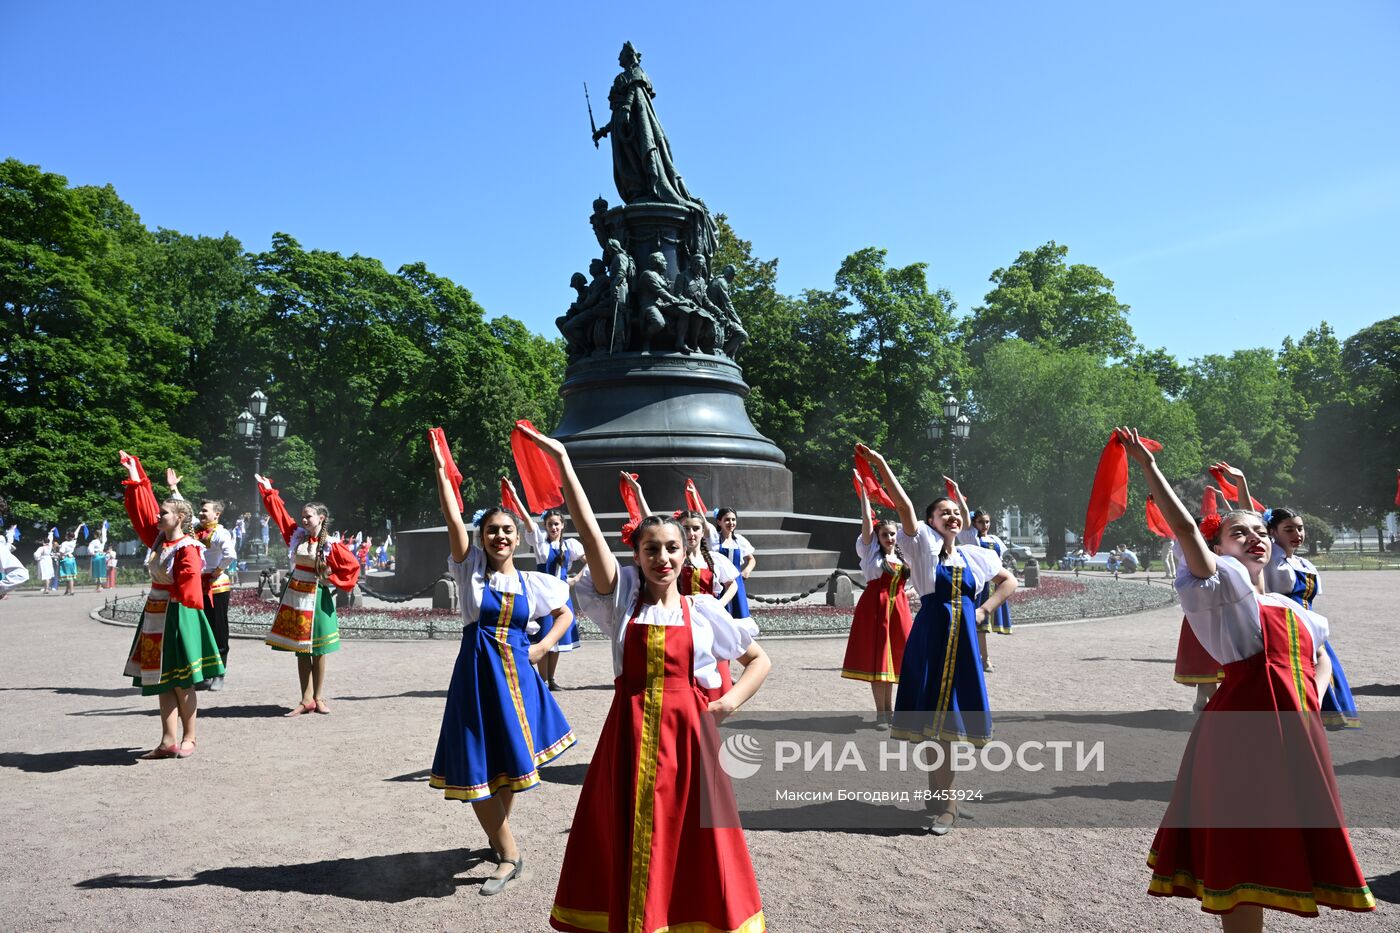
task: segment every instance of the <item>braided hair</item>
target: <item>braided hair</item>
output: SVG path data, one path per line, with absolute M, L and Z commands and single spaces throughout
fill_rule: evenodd
M 690 520 L 695 520 L 701 523 L 702 531 L 700 539 L 700 550 L 711 573 L 714 571 L 714 562 L 707 543 L 707 537 L 704 533 L 705 517 L 702 513 L 692 510 L 686 510 L 679 514 L 678 518 L 681 523 Z M 687 552 L 686 560 L 690 563 L 690 556 Z
M 331 523 L 331 517 L 327 506 L 320 502 L 309 502 L 303 507 L 311 509 L 321 516 L 321 520 L 316 541 L 315 562 L 316 572 L 318 576 L 322 573 L 326 566 L 325 560 L 328 547 L 328 530 Z
M 566 519 L 563 511 L 557 508 L 553 508 L 544 512 L 540 518 L 540 526 L 545 529 L 545 535 L 548 539 L 548 524 L 550 519 L 556 517 L 560 519 L 561 523 L 566 523 Z M 563 542 L 563 529 L 561 526 L 560 537 L 560 541 Z
M 642 532 L 668 524 L 676 527 L 684 542 L 684 529 L 677 517 L 666 514 L 653 514 L 642 519 L 637 525 L 632 538 L 632 544 L 634 551 L 639 550 Z
M 187 526 L 192 529 L 195 524 L 193 511 L 189 502 L 184 499 L 168 498 L 162 502 L 162 507 L 168 507 L 181 516 L 180 531 L 185 532 Z M 74 540 L 76 540 L 78 529 L 75 528 L 70 536 Z
M 899 523 L 891 519 L 881 519 L 875 523 L 873 530 L 876 536 L 877 543 L 879 540 L 879 536 L 882 529 L 887 526 L 895 529 L 897 534 L 899 527 Z M 897 536 L 893 546 L 893 551 L 897 559 L 907 567 L 908 565 L 901 547 L 898 542 Z M 881 550 L 885 556 L 889 552 L 883 552 L 883 545 Z

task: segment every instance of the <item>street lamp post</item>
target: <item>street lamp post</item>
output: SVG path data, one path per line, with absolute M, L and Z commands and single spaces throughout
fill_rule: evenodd
M 970 418 L 965 414 L 960 412 L 960 401 L 950 392 L 944 399 L 942 407 L 943 421 L 935 417 L 928 425 L 928 436 L 931 443 L 946 438 L 948 443 L 951 465 L 950 475 L 955 482 L 959 482 L 956 455 L 958 444 L 967 439 L 970 434 Z
M 268 398 L 259 388 L 253 392 L 248 400 L 248 407 L 237 417 L 235 425 L 237 434 L 254 453 L 254 474 L 260 474 L 262 469 L 263 437 L 268 433 L 275 442 L 285 438 L 288 422 L 279 414 L 267 418 Z M 254 528 L 249 528 L 249 566 L 265 564 L 266 560 L 261 534 Z M 252 516 L 255 524 L 260 526 L 261 506 L 260 496 L 255 496 Z

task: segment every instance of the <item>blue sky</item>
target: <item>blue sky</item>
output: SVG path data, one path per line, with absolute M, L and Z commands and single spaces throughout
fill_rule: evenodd
M 949 288 L 965 313 L 982 301 L 990 271 L 1051 238 L 1113 279 L 1139 339 L 1185 358 L 1243 346 L 1272 345 L 1328 319 L 1342 336 L 1400 311 L 1396 285 L 1400 239 L 1400 5 L 1386 1 L 1330 3 L 728 3 L 644 5 L 420 3 L 62 4 L 0 0 L 0 156 L 13 156 L 82 183 L 112 183 L 148 224 L 195 234 L 233 234 L 257 251 L 283 230 L 306 246 L 376 256 L 391 268 L 417 260 L 468 287 L 490 314 L 509 314 L 546 333 L 572 297 L 567 282 L 596 249 L 586 217 L 598 193 L 614 201 L 608 149 L 591 146 L 581 84 L 587 80 L 600 118 L 623 39 L 641 49 L 678 165 L 692 191 L 731 221 L 762 258 L 779 257 L 782 291 L 829 287 L 841 258 L 865 245 L 888 248 L 891 263 L 927 262 L 932 284 Z

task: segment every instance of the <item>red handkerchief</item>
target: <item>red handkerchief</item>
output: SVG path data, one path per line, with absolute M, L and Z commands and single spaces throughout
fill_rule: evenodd
M 1125 515 L 1127 502 L 1128 466 L 1126 450 L 1116 436 L 1111 436 L 1101 455 L 1096 471 L 1086 514 L 1082 547 L 1091 555 L 1097 553 L 1106 524 Z M 1161 444 L 1146 437 L 1141 437 L 1142 444 L 1152 452 L 1161 451 Z
M 698 512 L 706 516 L 708 512 L 692 479 L 687 478 L 685 489 L 685 495 L 686 509 Z
M 460 490 L 461 483 L 463 478 L 452 457 L 442 427 L 436 427 L 429 430 L 428 434 L 429 440 L 441 453 L 444 461 L 446 473 L 455 495 L 458 512 L 464 511 L 464 504 Z
M 513 493 L 507 479 L 502 479 L 500 483 L 500 500 L 502 508 L 512 512 L 521 519 L 527 519 L 529 515 L 524 506 Z
M 1146 499 L 1146 522 L 1150 531 L 1163 538 L 1174 539 L 1175 535 L 1154 501 L 1154 497 L 1149 494 Z
M 562 481 L 555 461 L 525 436 L 518 428 L 523 427 L 538 431 L 528 420 L 518 420 L 511 436 L 511 447 L 522 482 L 524 496 L 532 511 L 538 513 L 562 505 L 564 501 L 561 489 Z
M 866 458 L 857 451 L 854 455 L 854 462 L 855 468 L 867 492 L 867 496 L 871 501 L 890 509 L 898 508 L 883 487 Z
M 1211 468 L 1210 473 L 1215 479 L 1226 499 L 1230 502 L 1239 502 L 1239 490 L 1226 477 L 1223 471 L 1217 468 Z
M 628 514 L 628 520 L 622 528 L 621 539 L 625 545 L 631 546 L 633 534 L 643 517 L 638 499 L 635 492 L 627 482 L 619 477 L 619 490 L 626 510 Z M 633 479 L 637 479 L 639 474 L 630 474 Z

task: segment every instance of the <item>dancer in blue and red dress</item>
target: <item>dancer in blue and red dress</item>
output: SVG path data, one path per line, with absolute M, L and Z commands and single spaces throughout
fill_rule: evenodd
M 1271 557 L 1271 542 L 1261 516 L 1251 511 L 1233 511 L 1196 525 L 1155 464 L 1153 455 L 1134 430 L 1119 428 L 1114 436 L 1144 469 L 1151 494 L 1176 537 L 1181 554 L 1176 587 L 1191 626 L 1208 652 L 1225 666 L 1225 679 L 1197 722 L 1184 754 L 1173 797 L 1149 853 L 1150 895 L 1197 898 L 1206 912 L 1221 914 L 1225 931 L 1262 929 L 1264 907 L 1312 917 L 1320 906 L 1359 911 L 1373 910 L 1376 904 L 1353 853 L 1339 801 L 1326 738 L 1319 717 L 1295 715 L 1318 712 L 1318 684 L 1328 681 L 1327 620 L 1264 588 L 1264 571 Z M 1255 712 L 1254 719 L 1215 713 Z
M 501 508 L 489 508 L 476 517 L 481 542 L 475 546 L 460 513 L 457 472 L 440 429 L 431 431 L 436 483 L 451 545 L 449 567 L 456 584 L 464 622 L 463 639 L 451 679 L 429 785 L 444 792 L 446 798 L 470 802 L 486 834 L 499 869 L 478 889 L 481 895 L 496 895 L 523 872 L 523 858 L 508 821 L 514 794 L 534 787 L 541 781 L 537 770 L 576 743 L 568 721 L 532 665 L 547 653 L 573 623 L 567 584 L 547 574 L 515 570 L 513 556 L 520 539 L 521 518 Z M 550 626 L 538 642 L 531 644 L 525 629 L 535 618 L 544 618 Z
M 151 550 L 146 563 L 152 580 L 141 623 L 135 634 L 124 672 L 144 695 L 159 695 L 162 734 L 160 744 L 141 757 L 146 759 L 187 758 L 196 750 L 197 698 L 194 686 L 225 672 L 213 630 L 205 616 L 202 580 L 204 547 L 184 527 L 194 519 L 188 502 L 181 499 L 168 499 L 158 505 L 139 459 L 121 450 L 120 457 L 129 477 L 123 482 L 126 509 L 138 538 Z M 183 730 L 179 744 L 175 742 L 177 717 Z
M 874 522 L 865 488 L 857 476 L 855 484 L 862 514 L 862 530 L 855 542 L 862 574 L 867 584 L 855 608 L 841 673 L 842 678 L 868 681 L 871 685 L 877 718 L 877 728 L 888 729 L 892 721 L 894 686 L 898 681 L 906 644 L 912 625 L 912 616 L 905 588 L 910 576 L 910 570 L 897 539 L 898 523 L 888 520 Z
M 924 521 L 918 521 L 912 503 L 882 455 L 861 444 L 856 451 L 876 468 L 897 509 L 902 527 L 897 539 L 910 564 L 912 582 L 922 603 L 913 623 L 901 667 L 892 736 L 912 741 L 933 740 L 946 746 L 955 740 L 981 746 L 991 738 L 991 715 L 976 636 L 977 629 L 1016 588 L 1015 578 L 994 553 L 982 547 L 957 546 L 955 540 L 962 527 L 963 505 L 946 495 L 937 497 L 926 508 Z M 931 812 L 926 827 L 932 835 L 946 835 L 958 815 L 952 787 L 951 755 L 945 746 L 941 767 L 929 771 Z M 995 592 L 981 605 L 976 605 L 976 597 L 989 583 Z
M 1000 561 L 1004 560 L 1007 547 L 1004 541 L 990 531 L 992 523 L 991 514 L 984 510 L 969 512 L 967 501 L 956 481 L 944 475 L 945 488 L 959 504 L 965 528 L 956 537 L 956 544 L 982 547 L 994 552 Z M 1009 600 L 1000 602 L 995 611 L 978 625 L 977 638 L 984 673 L 994 673 L 994 667 L 991 661 L 987 636 L 991 632 L 1009 636 L 1012 632 Z M 993 592 L 993 587 L 989 584 L 977 595 L 977 605 L 983 605 Z
M 1274 545 L 1274 554 L 1264 574 L 1266 588 L 1271 592 L 1283 594 L 1310 611 L 1321 591 L 1320 576 L 1314 564 L 1296 553 L 1306 540 L 1306 531 L 1301 514 L 1294 510 L 1282 507 L 1268 510 L 1266 524 Z M 1321 699 L 1321 708 L 1326 725 L 1343 728 L 1360 728 L 1360 722 L 1356 704 L 1340 661 L 1329 638 L 1324 647 L 1331 664 L 1331 678 Z
M 707 527 L 709 550 L 732 562 L 738 573 L 735 579 L 736 591 L 734 596 L 725 606 L 730 615 L 745 627 L 756 626 L 752 619 L 745 582 L 756 567 L 756 551 L 751 542 L 737 531 L 738 517 L 736 510 L 729 507 L 721 507 L 715 510 L 715 524 Z
M 549 923 L 556 929 L 584 933 L 656 933 L 667 930 L 712 933 L 760 933 L 766 928 L 757 885 L 728 778 L 717 766 L 718 740 L 712 717 L 733 713 L 754 694 L 771 665 L 762 648 L 709 595 L 682 595 L 677 585 L 685 555 L 683 533 L 673 516 L 642 518 L 631 538 L 636 566 L 618 567 L 562 444 L 530 430 L 525 434 L 559 462 L 567 505 L 586 551 L 588 568 L 577 587 L 582 609 L 608 635 L 616 677 L 614 698 L 586 776 L 571 830 Z M 728 659 L 744 664 L 743 674 L 724 697 L 707 701 L 702 688 L 718 686 L 717 661 Z M 713 809 L 702 817 L 705 800 Z
M 567 588 L 573 586 L 585 568 L 583 548 L 576 538 L 565 538 L 563 534 L 565 523 L 564 513 L 558 509 L 548 509 L 541 517 L 538 524 L 528 515 L 521 516 L 540 571 L 564 582 Z M 576 650 L 581 642 L 576 618 L 562 637 L 541 659 L 538 665 L 539 674 L 551 690 L 560 689 L 555 677 L 560 654 Z M 532 644 L 537 643 L 546 635 L 548 628 L 535 622 L 531 627 L 529 638 Z M 503 478 L 515 503 L 521 501 L 512 483 Z M 566 604 L 571 613 L 576 616 L 571 595 Z

